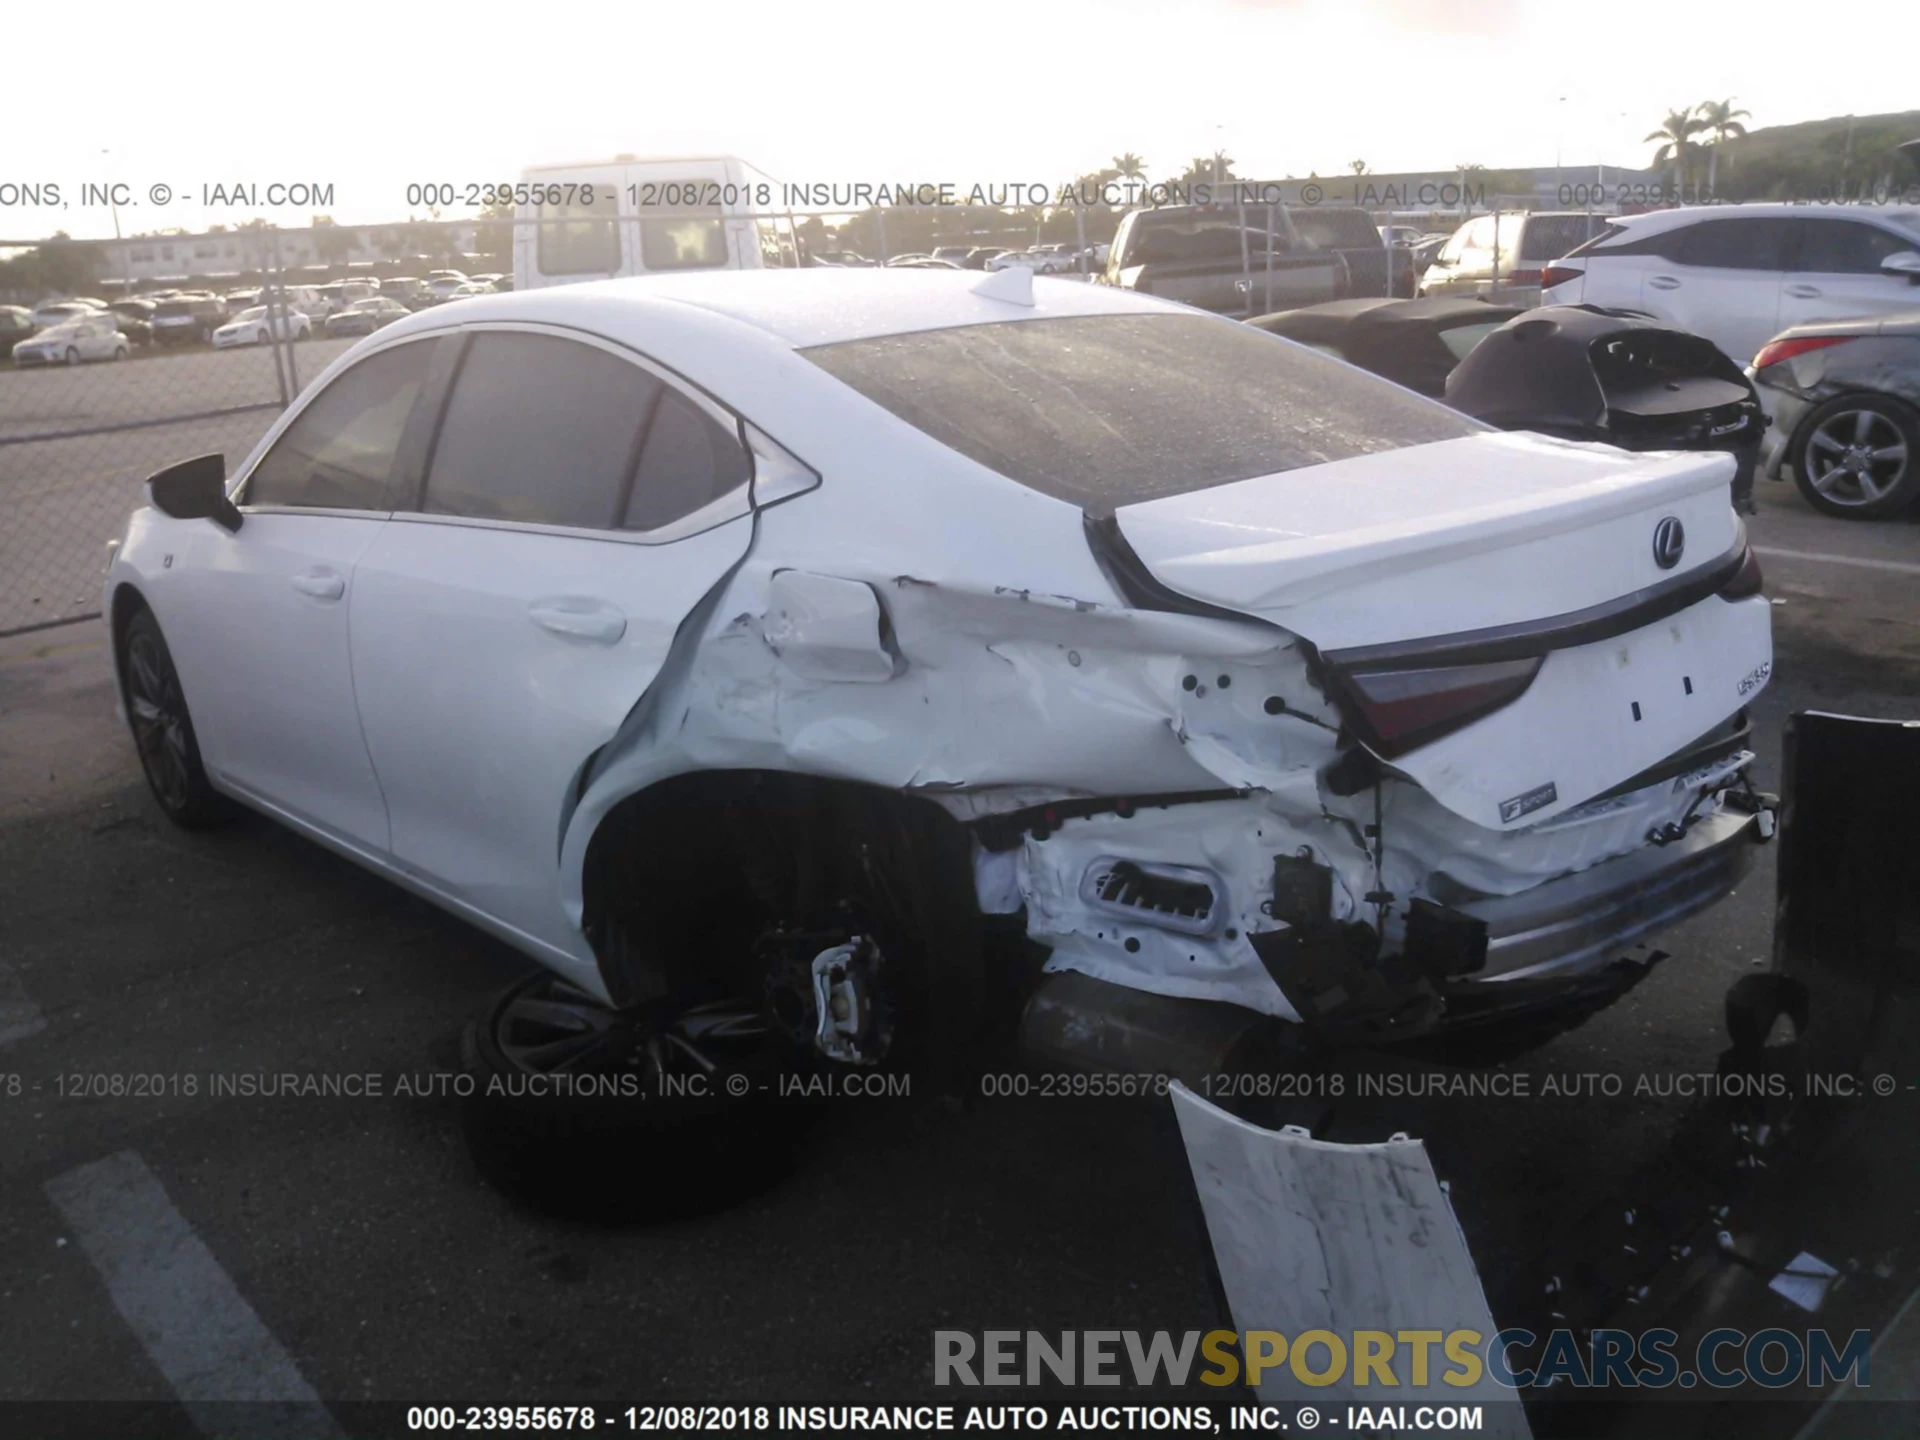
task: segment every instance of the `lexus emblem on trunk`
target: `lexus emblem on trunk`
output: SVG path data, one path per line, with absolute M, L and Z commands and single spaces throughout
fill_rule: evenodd
M 1682 522 L 1676 517 L 1669 516 L 1660 520 L 1656 527 L 1653 540 L 1653 556 L 1658 566 L 1663 570 L 1673 568 L 1680 560 L 1684 552 L 1685 537 Z

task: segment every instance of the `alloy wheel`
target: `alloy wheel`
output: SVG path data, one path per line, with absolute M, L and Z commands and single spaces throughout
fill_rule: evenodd
M 1873 408 L 1865 407 L 1835 412 L 1809 434 L 1803 458 L 1807 481 L 1820 495 L 1838 507 L 1858 507 L 1877 503 L 1893 492 L 1905 478 L 1911 459 L 1904 437 L 1892 419 Z
M 735 1000 L 711 999 L 690 1004 L 658 1003 L 617 1011 L 556 977 L 546 977 L 514 993 L 496 1014 L 494 1038 L 501 1052 L 517 1070 L 540 1075 L 634 1073 L 656 1088 L 675 1075 L 713 1076 L 732 1070 L 764 1050 L 773 1031 L 759 1008 Z
M 142 631 L 131 636 L 127 647 L 129 710 L 140 759 L 155 791 L 170 810 L 178 810 L 187 805 L 190 794 L 189 748 L 185 706 L 176 672 L 154 633 Z

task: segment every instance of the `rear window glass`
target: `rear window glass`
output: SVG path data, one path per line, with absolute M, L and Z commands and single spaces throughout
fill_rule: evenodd
M 1597 215 L 1533 216 L 1526 221 L 1521 242 L 1520 259 L 1545 261 L 1561 258 L 1599 233 L 1605 227 L 1604 219 Z
M 895 415 L 958 452 L 1034 489 L 1101 515 L 1123 505 L 1394 448 L 1467 436 L 1484 428 L 1477 421 L 1249 326 L 1196 314 L 1094 316 L 994 323 L 848 341 L 804 350 L 806 357 Z
M 1331 211 L 1294 210 L 1291 216 L 1295 230 L 1313 248 L 1326 249 L 1365 247 L 1382 248 L 1383 242 L 1367 213 L 1359 210 Z
M 1264 210 L 1249 206 L 1246 225 L 1242 227 L 1237 213 L 1171 213 L 1162 215 L 1144 214 L 1137 220 L 1125 246 L 1126 265 L 1238 259 L 1244 249 L 1264 259 L 1267 236 Z M 1275 215 L 1276 250 L 1285 248 L 1285 221 Z

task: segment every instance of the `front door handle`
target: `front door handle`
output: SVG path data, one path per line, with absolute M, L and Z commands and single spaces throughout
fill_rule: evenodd
M 1791 284 L 1786 287 L 1786 294 L 1795 298 L 1819 298 L 1823 293 L 1818 287 L 1807 284 Z
M 1671 290 L 1679 288 L 1681 282 L 1672 276 L 1657 275 L 1650 278 L 1648 283 L 1651 288 L 1663 290 Z
M 624 635 L 628 619 L 622 612 L 607 603 L 589 598 L 563 597 L 535 601 L 529 607 L 529 617 L 540 627 L 556 634 L 608 644 L 616 642 Z
M 321 600 L 330 601 L 337 600 L 344 594 L 345 578 L 333 571 L 324 569 L 314 569 L 291 576 L 292 587 L 302 593 Z

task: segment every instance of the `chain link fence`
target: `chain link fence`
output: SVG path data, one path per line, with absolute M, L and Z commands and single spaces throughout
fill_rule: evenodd
M 277 231 L 262 227 L 208 236 L 146 237 L 126 242 L 0 241 L 1 326 L 0 409 L 0 637 L 92 617 L 99 609 L 107 543 L 140 500 L 146 477 L 179 460 L 218 451 L 236 466 L 306 383 L 356 339 L 328 333 L 328 315 L 364 296 L 396 297 L 412 309 L 429 302 L 425 281 L 436 269 L 511 278 L 515 256 L 601 249 L 636 255 L 655 242 L 689 247 L 688 268 L 709 266 L 729 251 L 712 211 L 649 220 L 475 221 Z M 888 263 L 947 244 L 1059 250 L 1065 273 L 1089 279 L 1122 213 L 1116 209 L 990 210 L 904 205 L 853 213 L 728 214 L 739 252 L 757 245 L 763 265 Z M 105 323 L 75 317 L 88 300 L 109 307 Z M 1463 216 L 1435 214 L 1426 223 L 1440 229 Z M 215 338 L 215 330 L 237 324 L 242 332 Z M 1409 218 L 1379 213 L 1382 224 Z

